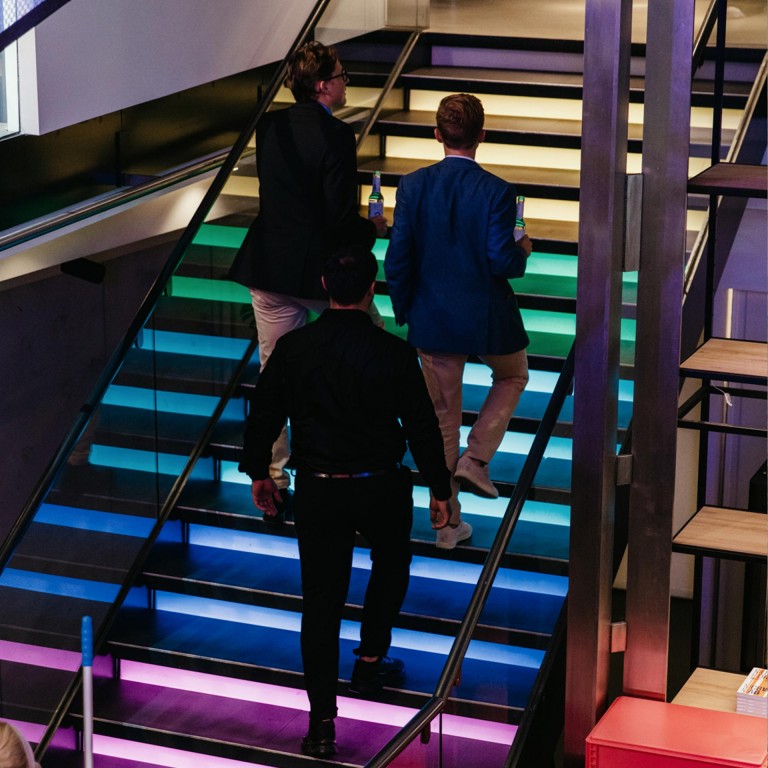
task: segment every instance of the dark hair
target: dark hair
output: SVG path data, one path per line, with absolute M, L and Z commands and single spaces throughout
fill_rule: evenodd
M 479 142 L 484 123 L 484 112 L 482 104 L 478 98 L 470 94 L 461 93 L 447 96 L 441 100 L 436 115 L 437 128 L 446 146 L 452 149 L 469 149 Z
M 323 269 L 323 278 L 326 289 L 332 300 L 342 306 L 348 306 L 356 304 L 362 300 L 371 284 L 375 281 L 378 269 L 376 259 L 372 252 L 361 246 L 350 246 L 339 251 L 329 258 Z
M 334 47 L 326 46 L 316 41 L 306 43 L 306 44 L 297 50 L 289 62 L 285 83 L 286 87 L 290 89 L 297 102 L 306 102 L 316 99 L 314 85 L 318 81 L 330 78 L 338 60 L 338 56 Z

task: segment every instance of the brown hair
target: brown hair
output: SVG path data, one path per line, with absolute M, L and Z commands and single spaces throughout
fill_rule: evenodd
M 30 745 L 21 733 L 6 721 L 0 721 L 0 765 L 4 768 L 40 768 L 35 761 Z
M 338 56 L 334 47 L 327 46 L 315 41 L 306 44 L 297 50 L 289 62 L 285 83 L 286 87 L 290 89 L 297 102 L 306 102 L 316 99 L 314 84 L 319 81 L 330 78 L 338 60 Z
M 452 149 L 469 149 L 479 142 L 484 123 L 484 112 L 482 104 L 478 98 L 470 94 L 461 93 L 447 96 L 441 100 L 436 115 L 437 128 L 446 146 Z

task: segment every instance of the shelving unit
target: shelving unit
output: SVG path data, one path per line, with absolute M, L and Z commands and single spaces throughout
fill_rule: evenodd
M 700 385 L 679 409 L 679 427 L 700 430 L 699 481 L 698 510 L 673 538 L 673 551 L 695 555 L 693 653 L 694 665 L 702 663 L 713 667 L 718 610 L 717 575 L 707 591 L 702 584 L 705 557 L 746 563 L 741 667 L 751 666 L 764 657 L 765 637 L 765 612 L 758 607 L 765 604 L 765 572 L 768 555 L 768 516 L 757 512 L 708 504 L 706 482 L 708 433 L 713 432 L 742 437 L 760 437 L 764 440 L 768 434 L 765 419 L 755 425 L 720 422 L 710 419 L 711 398 L 716 396 L 765 399 L 768 382 L 768 344 L 763 341 L 713 337 L 711 332 L 714 286 L 712 276 L 719 196 L 766 199 L 768 189 L 768 169 L 764 166 L 729 163 L 717 163 L 688 181 L 688 192 L 710 195 L 710 247 L 707 255 L 708 282 L 705 332 L 703 343 L 679 365 L 681 378 L 700 379 Z M 735 711 L 735 690 L 743 679 L 743 674 L 734 675 L 739 681 L 724 678 L 718 670 L 697 668 L 675 701 L 697 695 L 691 692 L 705 688 L 735 685 L 731 711 Z M 709 659 L 700 649 L 701 616 L 711 614 Z M 701 693 L 704 701 L 710 697 L 710 693 Z

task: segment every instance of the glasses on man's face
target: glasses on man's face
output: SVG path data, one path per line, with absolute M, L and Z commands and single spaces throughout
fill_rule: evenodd
M 342 78 L 344 83 L 347 84 L 349 83 L 349 79 L 347 71 L 345 68 L 342 68 L 341 72 L 335 75 L 325 78 L 325 81 L 327 81 L 338 78 Z

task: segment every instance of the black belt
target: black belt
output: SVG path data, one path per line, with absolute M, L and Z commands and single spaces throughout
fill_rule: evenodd
M 385 469 L 374 470 L 356 473 L 328 473 L 311 471 L 307 471 L 307 474 L 313 477 L 324 479 L 355 479 L 375 477 L 389 474 L 396 470 L 393 468 Z

